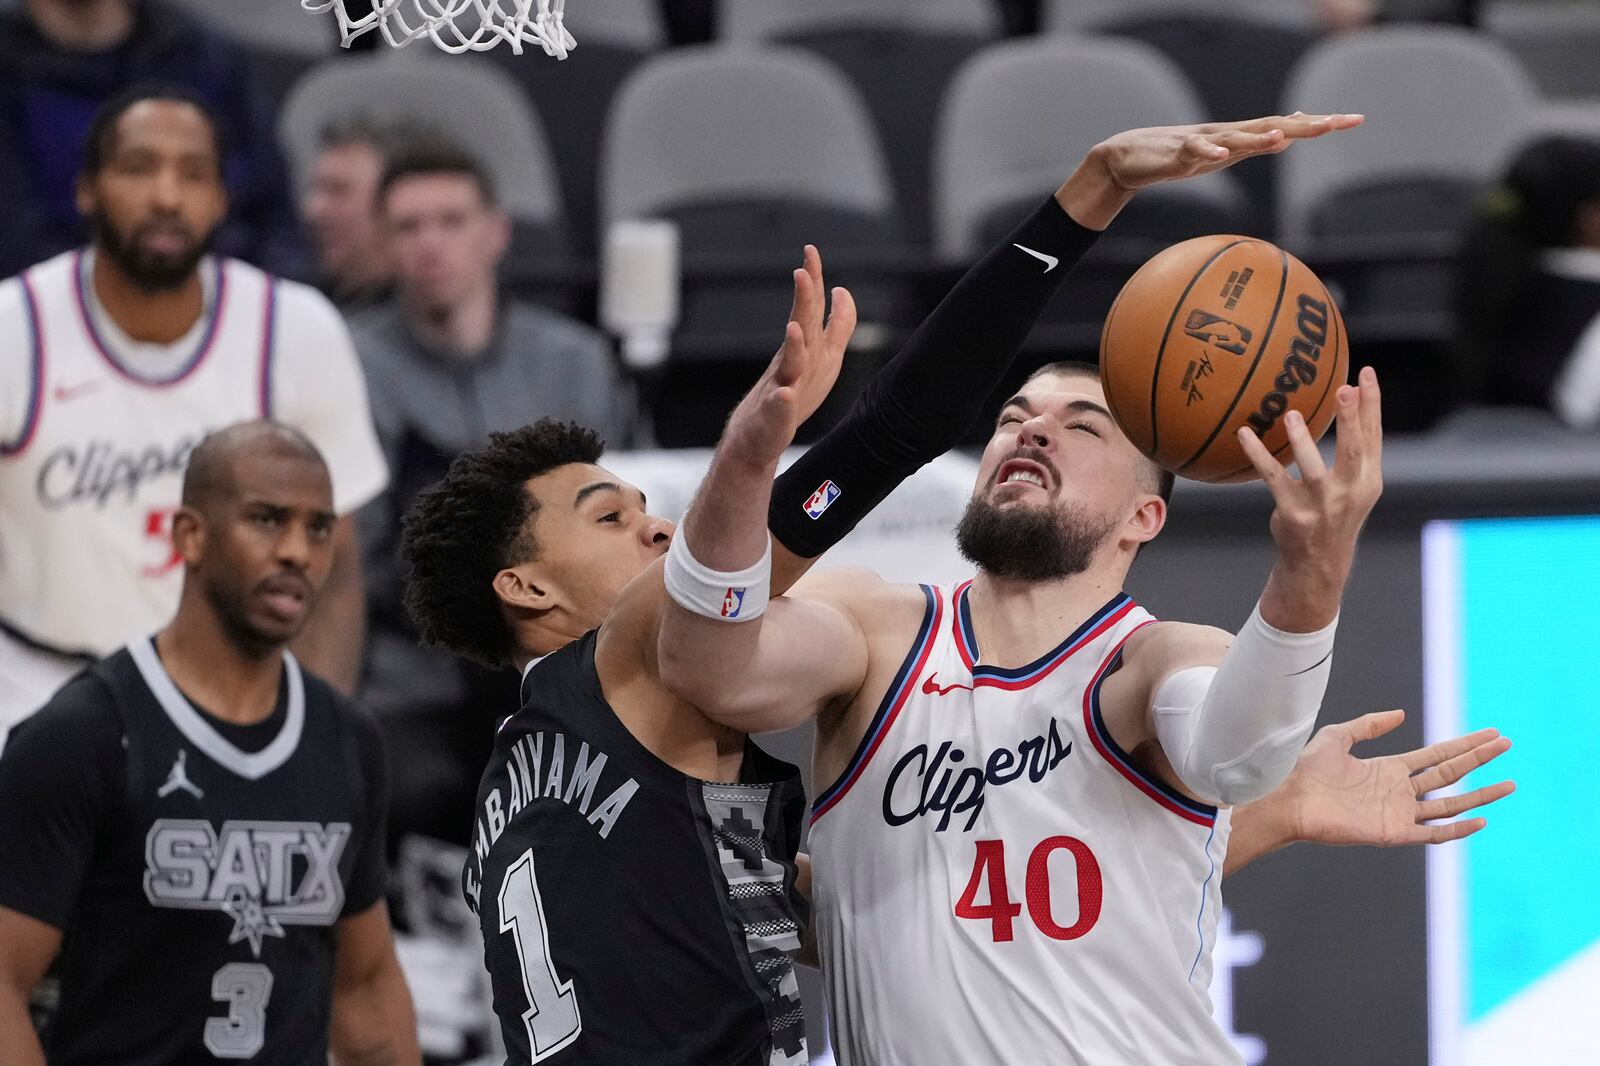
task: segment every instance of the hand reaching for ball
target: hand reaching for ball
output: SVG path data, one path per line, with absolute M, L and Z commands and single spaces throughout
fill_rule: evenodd
M 1094 230 L 1104 229 L 1138 189 L 1217 171 L 1252 157 L 1281 152 L 1297 141 L 1313 139 L 1361 125 L 1365 117 L 1358 114 L 1308 115 L 1298 112 L 1288 116 L 1272 116 L 1243 121 L 1135 129 L 1119 133 L 1095 146 L 1078 169 L 1056 193 L 1061 206 L 1080 224 Z

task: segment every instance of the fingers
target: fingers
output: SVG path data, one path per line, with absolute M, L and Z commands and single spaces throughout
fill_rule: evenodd
M 1285 469 L 1271 454 L 1252 428 L 1248 426 L 1241 426 L 1236 433 L 1241 448 L 1261 479 L 1265 482 L 1276 498 L 1280 484 L 1287 476 Z
M 1231 161 L 1280 150 L 1283 145 L 1287 143 L 1282 131 L 1275 128 L 1262 131 L 1247 131 L 1235 128 L 1223 128 L 1205 134 L 1204 139 L 1214 146 L 1225 149 Z
M 1363 433 L 1359 413 L 1360 392 L 1358 387 L 1341 384 L 1336 391 L 1336 413 L 1335 468 L 1351 475 L 1360 469 L 1364 458 Z
M 851 293 L 845 287 L 836 287 L 832 293 L 832 305 L 824 336 L 827 344 L 834 353 L 841 354 L 847 348 L 857 323 L 857 309 Z
M 1396 728 L 1404 721 L 1405 713 L 1401 708 L 1385 711 L 1368 713 L 1346 723 L 1328 726 L 1326 730 L 1339 730 L 1348 741 L 1346 747 L 1381 737 Z
M 1225 160 L 1229 157 L 1229 148 L 1216 142 L 1214 137 L 1209 137 L 1200 133 L 1192 133 L 1185 138 L 1181 150 L 1182 156 L 1191 163 L 1201 165 L 1212 164 Z
M 1404 753 L 1398 756 L 1408 771 L 1415 773 L 1456 757 L 1500 738 L 1498 731 L 1490 727 Z
M 1314 484 L 1323 480 L 1327 474 L 1327 467 L 1306 425 L 1303 415 L 1297 410 L 1291 410 L 1284 415 L 1284 424 L 1291 446 L 1295 463 L 1299 468 L 1301 480 L 1308 484 Z
M 1375 371 L 1369 366 L 1362 368 L 1358 376 L 1360 395 L 1360 420 L 1365 450 L 1369 459 L 1375 462 L 1381 460 L 1382 440 L 1381 393 Z
M 793 386 L 805 372 L 807 348 L 803 329 L 798 322 L 792 320 L 786 324 L 784 341 L 773 362 L 771 373 L 773 383 L 780 387 Z
M 1464 812 L 1488 805 L 1513 793 L 1517 789 L 1514 782 L 1507 780 L 1462 794 L 1423 801 L 1418 806 L 1418 822 L 1454 817 Z
M 1509 738 L 1497 737 L 1462 754 L 1446 760 L 1416 775 L 1412 780 L 1413 788 L 1418 796 L 1452 784 L 1472 771 L 1505 753 L 1512 746 Z
M 1407 833 L 1401 842 L 1409 844 L 1415 843 L 1440 844 L 1461 839 L 1474 834 L 1483 829 L 1487 823 L 1482 817 L 1437 825 L 1419 825 L 1412 831 Z

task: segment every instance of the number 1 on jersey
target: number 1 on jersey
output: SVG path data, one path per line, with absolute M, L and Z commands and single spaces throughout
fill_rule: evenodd
M 507 871 L 497 897 L 500 919 L 499 932 L 512 934 L 520 966 L 523 986 L 530 1007 L 522 1015 L 532 1051 L 531 1062 L 536 1063 L 567 1046 L 581 1033 L 582 1023 L 571 981 L 560 982 L 554 969 L 541 897 L 534 874 L 533 853 L 529 848 Z
M 1069 836 L 1054 836 L 1041 841 L 1031 852 L 1026 869 L 1026 898 L 1030 918 L 1038 929 L 1053 940 L 1072 940 L 1084 936 L 1098 922 L 1103 898 L 1103 882 L 1099 863 L 1085 842 Z M 1022 904 L 1013 901 L 1008 891 L 1004 840 L 979 840 L 972 873 L 953 913 L 961 919 L 990 921 L 993 942 L 1008 942 L 1014 939 L 1014 922 L 1022 910 Z M 1049 861 L 1054 851 L 1069 851 L 1075 860 L 1079 917 L 1071 926 L 1061 926 L 1054 919 Z M 977 903 L 977 894 L 986 882 L 988 903 Z

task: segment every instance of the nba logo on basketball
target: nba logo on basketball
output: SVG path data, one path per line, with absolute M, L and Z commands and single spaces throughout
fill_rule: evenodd
M 804 507 L 805 513 L 813 520 L 819 519 L 826 510 L 841 494 L 841 490 L 832 480 L 825 480 L 807 501 Z
M 721 611 L 722 617 L 730 619 L 737 618 L 741 609 L 746 592 L 746 587 L 728 587 Z

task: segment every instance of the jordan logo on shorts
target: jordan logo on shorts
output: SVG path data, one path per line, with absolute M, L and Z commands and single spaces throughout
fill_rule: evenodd
M 180 748 L 166 781 L 157 791 L 158 798 L 164 798 L 176 791 L 188 791 L 197 799 L 203 798 L 203 791 L 188 779 L 186 769 L 186 750 Z

